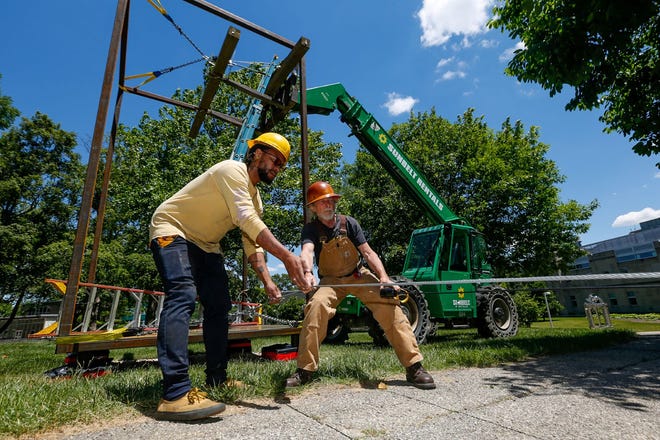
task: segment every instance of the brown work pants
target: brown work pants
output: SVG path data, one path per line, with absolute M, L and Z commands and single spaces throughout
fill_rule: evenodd
M 378 283 L 379 281 L 367 268 L 361 268 L 358 276 L 336 277 L 325 276 L 321 281 L 320 286 L 309 298 L 304 311 L 304 319 L 301 332 L 297 358 L 297 367 L 309 371 L 314 371 L 318 370 L 320 345 L 326 336 L 327 332 L 328 322 L 335 314 L 337 305 L 350 293 L 362 301 L 369 309 L 384 331 L 386 337 L 402 365 L 408 367 L 423 359 L 409 322 L 407 318 L 398 305 L 398 299 L 388 298 L 381 298 L 379 286 L 349 287 L 324 287 L 324 285 L 333 285 L 367 283 Z

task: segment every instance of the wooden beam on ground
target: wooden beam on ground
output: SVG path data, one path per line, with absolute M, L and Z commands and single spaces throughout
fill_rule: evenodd
M 99 334 L 99 340 L 89 340 L 85 338 L 78 342 L 76 336 L 70 336 L 66 338 L 56 338 L 56 354 L 65 353 L 95 351 L 155 346 L 157 336 L 155 332 L 151 334 L 122 337 L 103 340 L 103 334 Z M 291 336 L 293 345 L 297 345 L 297 338 L 301 331 L 301 327 L 293 327 L 285 325 L 240 325 L 238 326 L 230 326 L 228 337 L 229 340 L 250 339 L 262 337 L 285 336 Z M 203 333 L 201 329 L 191 329 L 189 332 L 189 343 L 203 342 Z
M 230 26 L 213 68 L 208 77 L 204 92 L 190 130 L 189 136 L 193 138 L 197 136 L 215 95 L 219 87 L 222 78 L 237 45 L 240 35 L 240 31 L 234 27 Z

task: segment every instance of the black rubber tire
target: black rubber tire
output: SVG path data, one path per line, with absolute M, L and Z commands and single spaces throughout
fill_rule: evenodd
M 407 291 L 409 296 L 408 301 L 399 305 L 409 321 L 418 344 L 424 344 L 429 333 L 433 327 L 430 318 L 430 314 L 427 301 L 422 292 L 415 285 L 405 284 L 410 280 L 400 279 L 392 279 L 399 284 L 401 288 Z M 369 325 L 369 334 L 376 345 L 383 346 L 389 345 L 383 331 L 375 319 L 373 317 L 368 321 Z
M 326 336 L 323 343 L 338 345 L 344 344 L 348 340 L 350 331 L 349 326 L 340 318 L 342 317 L 336 315 L 331 319 L 329 320 L 328 325 Z
M 480 289 L 477 293 L 477 302 L 478 306 L 477 315 L 477 327 L 478 333 L 481 337 L 492 338 L 503 338 L 512 337 L 517 334 L 519 323 L 519 319 L 515 303 L 509 293 L 504 288 L 488 286 Z

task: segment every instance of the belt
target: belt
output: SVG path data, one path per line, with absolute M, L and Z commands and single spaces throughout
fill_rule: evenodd
M 357 278 L 361 277 L 361 275 L 360 270 L 364 267 L 362 263 L 360 263 L 355 269 L 348 273 L 344 275 L 337 276 L 336 278 L 344 278 L 353 276 L 353 277 Z

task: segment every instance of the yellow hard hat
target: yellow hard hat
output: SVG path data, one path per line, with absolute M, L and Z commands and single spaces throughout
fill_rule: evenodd
M 284 159 L 285 163 L 288 162 L 289 157 L 290 153 L 290 145 L 286 138 L 281 135 L 277 133 L 271 132 L 267 132 L 260 135 L 256 138 L 248 141 L 247 142 L 249 149 L 253 148 L 256 145 L 260 144 L 274 149 L 280 152 Z

